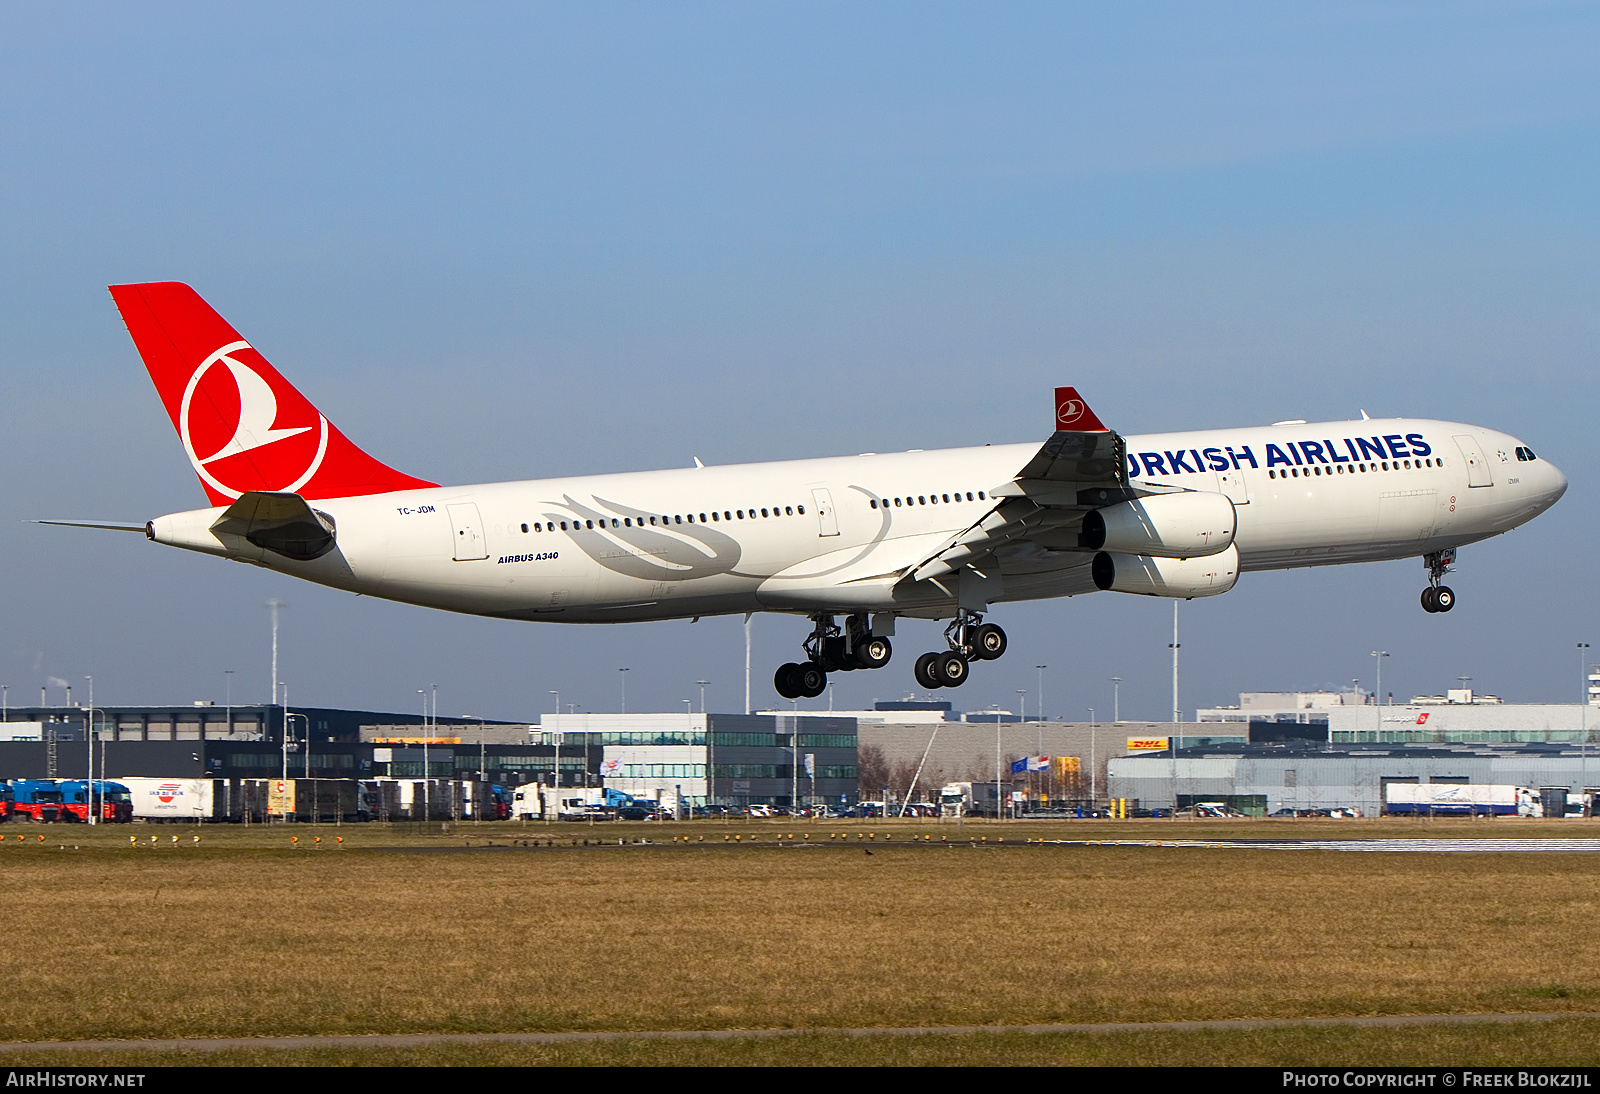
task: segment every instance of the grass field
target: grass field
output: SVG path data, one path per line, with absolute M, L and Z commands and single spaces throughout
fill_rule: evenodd
M 1028 845 L 1026 838 L 1238 838 L 1600 836 L 1577 822 L 1157 822 L 976 825 L 884 823 L 460 827 L 446 835 L 364 826 L 308 828 L 4 826 L 0 861 L 10 897 L 0 969 L 19 990 L 0 1014 L 0 1041 L 427 1032 L 882 1027 L 1356 1015 L 1600 1010 L 1600 854 L 1372 854 Z M 1009 1034 L 864 1040 L 820 1035 L 797 1040 L 358 1050 L 359 1062 L 771 1063 L 812 1062 L 1595 1063 L 1600 1022 L 1576 1020 L 1472 1034 L 1468 1028 L 1270 1030 L 1124 1037 Z M 208 1055 L 204 1062 L 346 1062 L 343 1050 Z

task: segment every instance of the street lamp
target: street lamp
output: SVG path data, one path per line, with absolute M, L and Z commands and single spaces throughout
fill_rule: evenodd
M 1095 708 L 1088 708 L 1090 718 L 1091 740 L 1091 812 L 1093 814 L 1097 797 L 1097 769 Z
M 1049 667 L 1045 665 L 1036 665 L 1035 667 L 1038 672 L 1038 677 L 1037 706 L 1039 721 L 1043 722 L 1045 715 L 1044 692 L 1043 693 L 1042 672 Z
M 94 804 L 94 773 L 93 758 L 94 732 L 93 717 L 94 713 L 93 682 L 92 676 L 85 675 L 88 683 L 89 705 L 85 722 L 85 737 L 88 754 L 88 776 L 86 784 L 86 820 L 91 825 L 96 823 Z
M 1113 676 L 1110 679 L 1114 686 L 1114 724 L 1120 724 L 1120 682 L 1122 682 L 1122 678 Z
M 1586 720 L 1587 705 L 1589 705 L 1588 658 L 1587 652 L 1590 648 L 1590 643 L 1577 643 L 1580 659 L 1580 785 L 1578 789 L 1581 796 L 1587 789 L 1586 750 L 1587 737 Z M 1593 802 L 1588 805 L 1588 815 L 1593 816 Z
M 1375 659 L 1376 673 L 1376 691 L 1378 726 L 1378 737 L 1374 740 L 1381 740 L 1382 726 L 1382 709 L 1383 693 L 1381 685 L 1381 671 L 1382 659 L 1389 657 L 1388 651 L 1372 651 L 1371 656 Z
M 702 714 L 706 713 L 705 694 L 705 688 L 711 682 L 707 680 L 697 680 L 700 690 L 700 705 Z
M 628 668 L 624 667 L 617 669 L 621 675 L 622 686 L 621 684 L 621 713 L 626 714 L 626 673 L 631 670 Z

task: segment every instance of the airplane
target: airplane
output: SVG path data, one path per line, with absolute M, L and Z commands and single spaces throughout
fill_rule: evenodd
M 778 667 L 773 686 L 783 698 L 817 697 L 833 672 L 881 668 L 890 661 L 897 618 L 946 620 L 945 646 L 914 659 L 913 676 L 923 689 L 960 686 L 975 663 L 1004 655 L 1007 635 L 985 617 L 996 604 L 1107 591 L 1184 599 L 1225 594 L 1242 572 L 1420 557 L 1428 573 L 1420 604 L 1431 614 L 1451 611 L 1456 594 L 1443 582 L 1460 548 L 1521 526 L 1556 503 L 1568 485 L 1563 473 L 1514 436 L 1482 427 L 1429 419 L 1362 419 L 1132 436 L 1109 430 L 1072 386 L 1056 388 L 1052 432 L 1043 442 L 717 466 L 486 484 L 447 487 L 394 470 L 356 446 L 188 285 L 167 282 L 111 286 L 110 291 L 211 505 L 140 524 L 77 521 L 40 522 L 141 532 L 157 543 L 252 564 L 346 591 L 460 613 L 556 623 L 620 623 L 760 612 L 802 615 L 812 622 L 801 660 Z

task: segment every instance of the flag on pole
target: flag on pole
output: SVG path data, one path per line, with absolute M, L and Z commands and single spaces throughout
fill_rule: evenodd
M 1040 771 L 1049 769 L 1050 757 L 1047 756 L 1027 757 L 1027 771 Z
M 1030 758 L 1025 757 L 1012 762 L 1010 769 L 1012 774 L 1024 773 L 1030 769 L 1029 766 Z

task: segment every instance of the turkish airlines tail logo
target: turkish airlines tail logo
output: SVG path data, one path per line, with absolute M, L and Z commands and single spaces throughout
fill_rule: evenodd
M 1055 388 L 1055 415 L 1054 430 L 1079 432 L 1090 431 L 1100 432 L 1107 429 L 1072 386 Z
M 295 492 L 308 499 L 367 495 L 436 485 L 403 474 L 379 462 L 351 443 L 188 285 L 172 282 L 111 286 L 111 292 L 188 455 L 213 505 L 228 505 L 246 491 Z

